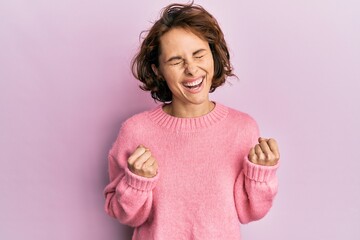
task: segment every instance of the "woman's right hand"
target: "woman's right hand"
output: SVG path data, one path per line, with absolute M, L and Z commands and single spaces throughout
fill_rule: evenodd
M 142 145 L 139 145 L 128 159 L 128 167 L 130 171 L 139 176 L 150 178 L 154 177 L 157 175 L 158 165 L 156 160 L 151 154 L 150 150 Z

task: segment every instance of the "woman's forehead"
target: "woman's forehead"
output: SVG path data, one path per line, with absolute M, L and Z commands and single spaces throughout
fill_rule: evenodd
M 208 42 L 204 40 L 189 30 L 180 28 L 174 28 L 169 31 L 163 35 L 160 39 L 160 44 L 162 52 L 166 54 L 167 53 L 181 51 L 195 51 L 199 49 L 200 48 L 208 48 Z

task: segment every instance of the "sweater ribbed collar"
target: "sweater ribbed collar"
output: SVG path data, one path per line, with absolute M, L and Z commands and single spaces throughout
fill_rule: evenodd
M 148 112 L 149 114 L 149 118 L 158 125 L 167 129 L 177 131 L 194 131 L 208 128 L 219 122 L 227 116 L 228 112 L 228 108 L 221 104 L 215 102 L 215 106 L 213 110 L 207 114 L 199 117 L 189 118 L 181 118 L 172 116 L 163 111 L 163 104 Z

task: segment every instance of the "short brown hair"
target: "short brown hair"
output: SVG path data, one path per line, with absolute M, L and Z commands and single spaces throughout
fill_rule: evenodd
M 230 55 L 222 32 L 215 18 L 202 7 L 198 5 L 194 5 L 193 2 L 189 4 L 171 4 L 163 9 L 160 19 L 156 21 L 142 42 L 139 52 L 135 56 L 132 62 L 132 72 L 135 77 L 142 82 L 141 89 L 147 91 L 151 91 L 151 96 L 156 100 L 163 102 L 168 102 L 172 100 L 172 94 L 165 81 L 161 80 L 161 76 L 157 76 L 154 72 L 151 66 L 153 64 L 159 68 L 159 56 L 161 52 L 160 45 L 160 37 L 171 29 L 176 27 L 186 29 L 191 31 L 199 37 L 207 41 L 212 52 L 214 63 L 214 75 L 210 91 L 211 92 L 223 84 L 227 76 L 234 76 L 230 62 Z

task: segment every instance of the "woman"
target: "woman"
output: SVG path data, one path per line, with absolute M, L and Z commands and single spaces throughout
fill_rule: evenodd
M 246 223 L 262 218 L 269 210 L 277 190 L 277 179 L 275 173 L 278 166 L 279 151 L 275 140 L 260 138 L 256 122 L 248 115 L 209 100 L 209 93 L 225 82 L 226 77 L 233 75 L 229 55 L 223 34 L 216 20 L 202 7 L 191 4 L 187 5 L 174 4 L 165 8 L 160 19 L 155 23 L 144 40 L 133 64 L 134 75 L 142 82 L 142 89 L 150 91 L 153 98 L 164 103 L 156 108 L 133 116 L 122 125 L 119 135 L 109 154 L 109 166 L 110 182 L 105 189 L 106 203 L 105 208 L 107 213 L 122 223 L 135 227 L 133 239 L 176 239 L 199 239 L 203 240 L 240 239 L 239 222 Z

